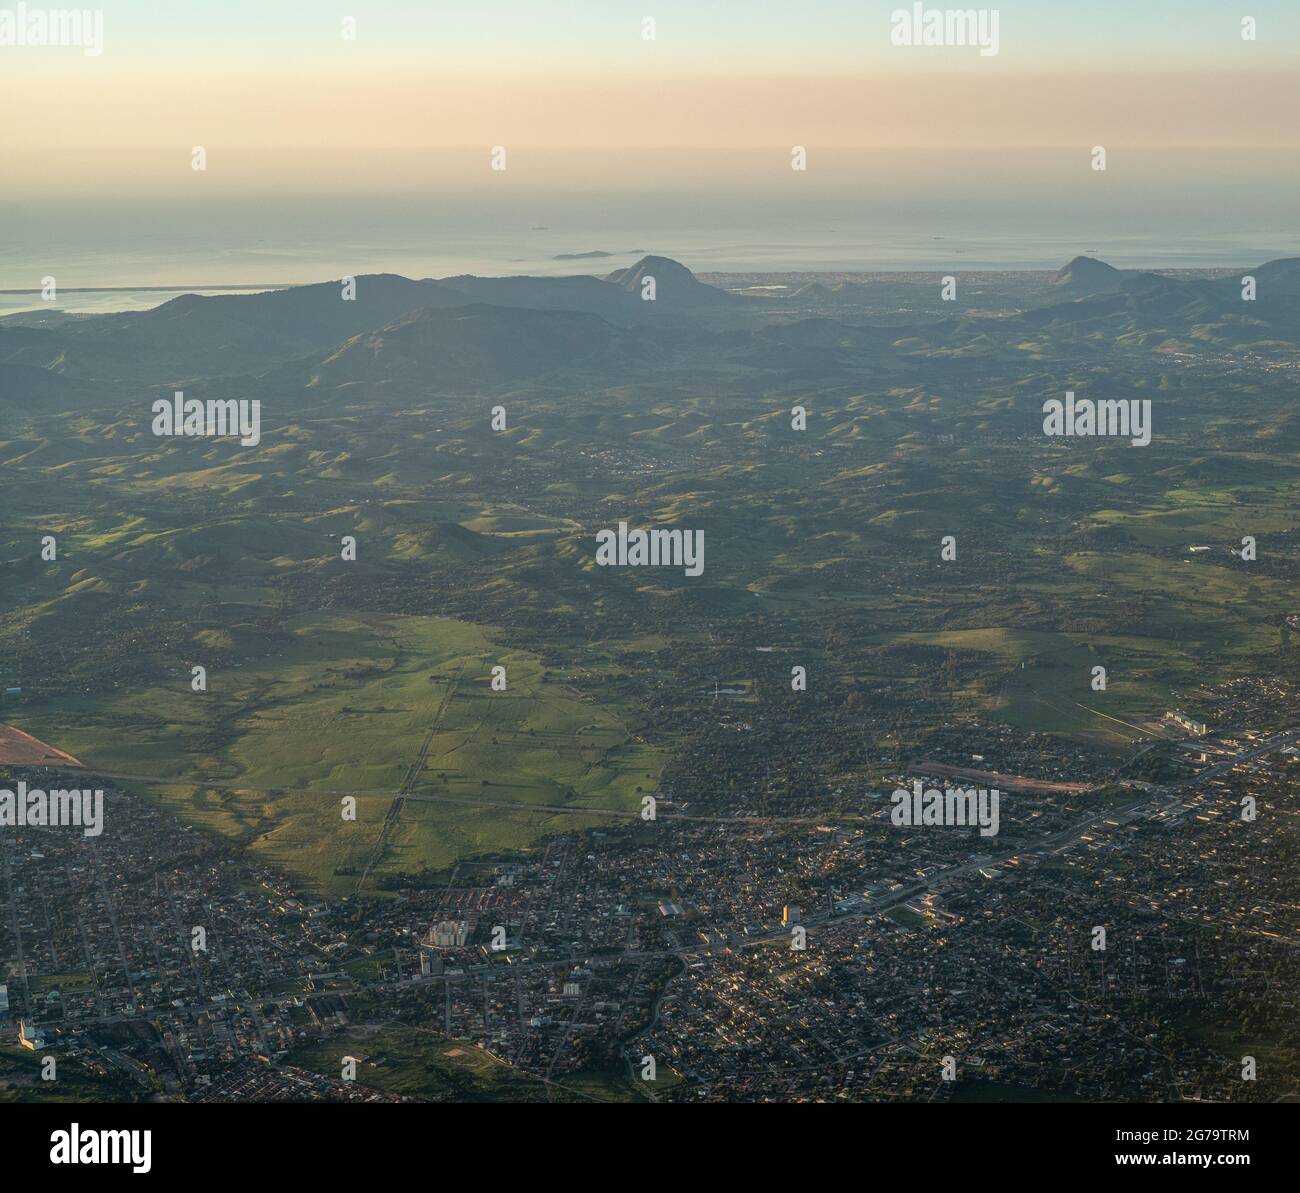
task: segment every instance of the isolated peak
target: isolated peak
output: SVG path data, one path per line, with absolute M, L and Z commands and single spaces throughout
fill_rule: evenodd
M 1054 285 L 1088 289 L 1092 291 L 1105 291 L 1119 289 L 1123 275 L 1120 270 L 1096 258 L 1081 255 L 1075 257 L 1054 275 L 1052 281 Z

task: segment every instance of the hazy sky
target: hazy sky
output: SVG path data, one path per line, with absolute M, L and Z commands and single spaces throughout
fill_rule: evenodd
M 556 78 L 573 73 L 599 77 L 630 72 L 720 74 L 799 74 L 812 70 L 851 73 L 911 69 L 889 40 L 890 14 L 911 4 L 880 0 L 369 0 L 328 5 L 315 0 L 214 0 L 165 5 L 153 0 L 109 0 L 104 5 L 108 62 L 117 66 L 221 72 L 240 62 L 290 73 L 307 73 L 348 63 L 378 79 L 389 69 L 469 75 L 523 72 Z M 1293 0 L 1005 0 L 997 6 L 1002 31 L 1000 59 L 1014 69 L 1093 70 L 1126 65 L 1152 70 L 1193 65 L 1284 65 L 1294 61 L 1300 18 Z M 1240 17 L 1257 17 L 1260 37 L 1252 46 L 1240 41 Z M 358 41 L 345 47 L 338 31 L 344 14 L 357 18 Z M 657 41 L 643 42 L 640 23 L 647 14 L 657 19 Z M 958 51 L 946 58 L 966 61 L 971 56 Z
M 222 0 L 109 0 L 103 7 L 103 53 L 89 57 L 76 47 L 0 46 L 0 283 L 26 288 L 52 270 L 65 285 L 305 281 L 382 267 L 412 274 L 572 270 L 556 254 L 596 248 L 686 255 L 697 268 L 905 268 L 946 256 L 969 267 L 1047 267 L 1092 250 L 1126 265 L 1247 263 L 1297 252 L 1296 197 L 1300 184 L 1300 0 L 1006 0 L 998 6 L 998 54 L 985 57 L 975 46 L 894 46 L 890 36 L 898 0 Z M 791 146 L 807 146 L 808 170 L 790 170 Z M 491 148 L 506 146 L 509 170 L 490 170 Z M 1108 171 L 1091 170 L 1092 146 L 1108 149 Z M 1257 19 L 1258 40 L 1242 40 L 1242 16 Z M 191 170 L 192 147 L 206 148 L 207 171 Z M 0 0 L 1 34 L 18 1 Z M 356 18 L 356 40 L 343 38 L 343 18 Z M 656 39 L 643 39 L 643 18 L 654 17 Z
M 999 6 L 999 54 L 985 58 L 973 47 L 898 47 L 890 44 L 891 13 L 904 5 L 863 0 L 463 0 L 375 0 L 331 6 L 316 0 L 222 0 L 218 3 L 111 0 L 104 5 L 104 53 L 89 58 L 76 48 L 0 47 L 0 100 L 7 115 L 0 136 L 9 193 L 32 194 L 77 178 L 114 193 L 190 186 L 190 147 L 208 148 L 210 189 L 293 189 L 336 173 L 339 189 L 382 188 L 393 169 L 413 183 L 478 186 L 491 145 L 514 151 L 515 185 L 577 183 L 573 161 L 543 152 L 552 148 L 607 149 L 620 174 L 630 167 L 621 152 L 648 147 L 754 149 L 881 147 L 1275 147 L 1292 157 L 1300 142 L 1300 2 L 1290 0 L 1005 0 Z M 670 168 L 678 180 L 708 186 L 719 165 L 696 153 Z M 1258 41 L 1242 40 L 1239 20 L 1247 12 L 1259 21 Z M 344 15 L 357 18 L 356 41 L 340 36 Z M 655 17 L 657 40 L 642 40 L 643 17 Z M 430 154 L 440 146 L 470 150 L 468 156 Z M 820 153 L 809 168 L 833 165 L 833 154 Z M 359 148 L 399 152 L 360 157 Z

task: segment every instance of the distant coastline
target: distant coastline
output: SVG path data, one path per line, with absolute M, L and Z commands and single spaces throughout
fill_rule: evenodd
M 38 313 L 63 317 L 148 310 L 183 295 L 211 296 L 258 293 L 334 281 L 337 276 L 289 282 L 228 284 L 80 286 L 59 287 L 53 304 L 40 301 L 40 287 L 0 288 L 0 321 L 19 314 L 31 319 Z M 727 290 L 751 289 L 788 290 L 811 284 L 834 285 L 839 283 L 878 284 L 921 283 L 932 281 L 945 273 L 956 272 L 972 281 L 986 281 L 993 278 L 1045 282 L 1053 276 L 1055 269 L 1011 267 L 1001 269 L 928 266 L 879 270 L 841 269 L 698 270 L 696 275 L 703 283 Z M 1260 263 L 1246 260 L 1231 266 L 1146 266 L 1146 271 L 1174 278 L 1207 279 L 1229 277 Z M 487 271 L 478 276 L 510 276 L 505 272 Z M 369 272 L 391 271 L 359 269 L 357 277 Z M 66 301 L 67 296 L 78 296 L 74 301 Z
M 189 293 L 234 291 L 255 292 L 277 289 L 285 289 L 311 283 L 297 282 L 270 283 L 179 285 L 93 286 L 59 287 L 58 293 L 92 293 L 185 292 Z M 43 293 L 41 287 L 0 289 L 0 295 L 22 295 Z

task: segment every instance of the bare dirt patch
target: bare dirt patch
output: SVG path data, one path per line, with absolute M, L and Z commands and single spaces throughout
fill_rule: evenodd
M 8 725 L 0 725 L 0 764 L 28 766 L 83 766 L 81 762 L 73 756 Z

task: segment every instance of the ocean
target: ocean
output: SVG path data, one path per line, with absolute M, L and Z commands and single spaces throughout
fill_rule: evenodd
M 665 188 L 639 193 L 624 186 L 605 194 L 557 192 L 429 195 L 137 197 L 0 201 L 0 315 L 40 307 L 90 313 L 153 306 L 179 293 L 225 288 L 264 289 L 385 271 L 409 276 L 605 274 L 650 253 L 672 257 L 699 273 L 1050 270 L 1083 253 L 1125 268 L 1246 267 L 1300 252 L 1293 198 L 1285 187 L 1201 178 L 1196 186 L 1071 178 L 1064 184 L 1057 173 L 948 188 L 929 178 L 913 193 L 903 184 L 818 190 L 795 179 L 785 190 L 720 192 Z M 46 275 L 56 278 L 57 301 L 44 304 L 38 291 Z

